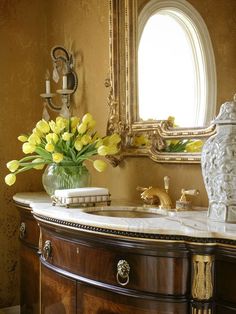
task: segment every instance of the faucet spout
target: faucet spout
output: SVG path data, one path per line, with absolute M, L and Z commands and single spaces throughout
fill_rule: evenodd
M 159 208 L 166 209 L 171 209 L 172 207 L 172 202 L 169 195 L 168 196 L 167 192 L 162 189 L 150 186 L 150 187 L 147 188 L 137 187 L 138 190 L 142 191 L 141 195 L 141 199 L 142 199 L 147 203 L 151 205 L 157 204 L 161 204 L 159 206 Z

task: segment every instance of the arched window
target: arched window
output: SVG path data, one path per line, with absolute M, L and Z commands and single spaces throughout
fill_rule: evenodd
M 139 16 L 139 37 L 138 60 L 138 84 L 139 116 L 141 120 L 154 119 L 161 120 L 166 119 L 170 116 L 175 116 L 177 124 L 182 127 L 197 126 L 203 126 L 210 123 L 215 113 L 216 101 L 216 76 L 214 55 L 210 38 L 207 28 L 203 20 L 199 14 L 188 2 L 180 0 L 176 1 L 166 0 L 151 0 L 144 8 Z

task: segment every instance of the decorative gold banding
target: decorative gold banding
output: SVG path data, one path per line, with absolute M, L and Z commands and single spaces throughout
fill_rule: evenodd
M 212 310 L 210 309 L 200 309 L 192 308 L 192 312 L 190 313 L 195 314 L 212 314 Z
M 193 273 L 192 278 L 192 295 L 193 299 L 200 300 L 209 300 L 213 295 L 213 268 L 214 256 L 212 255 L 193 255 L 192 260 Z
M 212 310 L 210 308 L 208 309 L 201 309 L 193 308 L 192 310 L 192 314 L 212 314 Z

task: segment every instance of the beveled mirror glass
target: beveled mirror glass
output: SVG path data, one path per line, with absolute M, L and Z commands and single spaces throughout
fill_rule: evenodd
M 110 111 L 108 125 L 108 133 L 119 132 L 122 138 L 121 151 L 121 158 L 128 156 L 148 156 L 156 162 L 182 162 L 195 163 L 200 161 L 200 152 L 204 140 L 214 133 L 214 126 L 209 124 L 215 114 L 216 80 L 214 55 L 209 35 L 205 23 L 199 14 L 187 1 L 167 0 L 110 0 L 110 66 L 111 74 L 107 84 L 110 88 L 109 103 Z M 174 29 L 179 31 L 179 35 L 173 33 Z M 184 59 L 179 57 L 185 53 Z M 183 45 L 180 49 L 175 48 Z

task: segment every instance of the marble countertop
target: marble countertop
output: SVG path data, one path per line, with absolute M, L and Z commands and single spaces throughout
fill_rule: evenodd
M 16 202 L 26 204 L 30 206 L 37 217 L 45 217 L 50 221 L 55 222 L 60 222 L 60 225 L 72 223 L 74 228 L 81 229 L 80 226 L 87 226 L 110 230 L 150 234 L 186 236 L 200 238 L 210 238 L 236 240 L 236 224 L 222 223 L 216 222 L 208 219 L 206 210 L 183 211 L 181 212 L 169 211 L 164 213 L 160 211 L 156 218 L 129 218 L 101 216 L 89 213 L 84 211 L 86 208 L 67 208 L 59 206 L 53 206 L 49 197 L 44 193 L 17 193 L 13 198 Z M 132 210 L 142 210 L 141 203 L 139 208 L 132 207 Z M 87 210 L 94 210 L 94 208 L 86 209 Z M 102 207 L 101 209 L 106 209 L 106 207 Z M 127 205 L 123 205 L 124 209 Z

